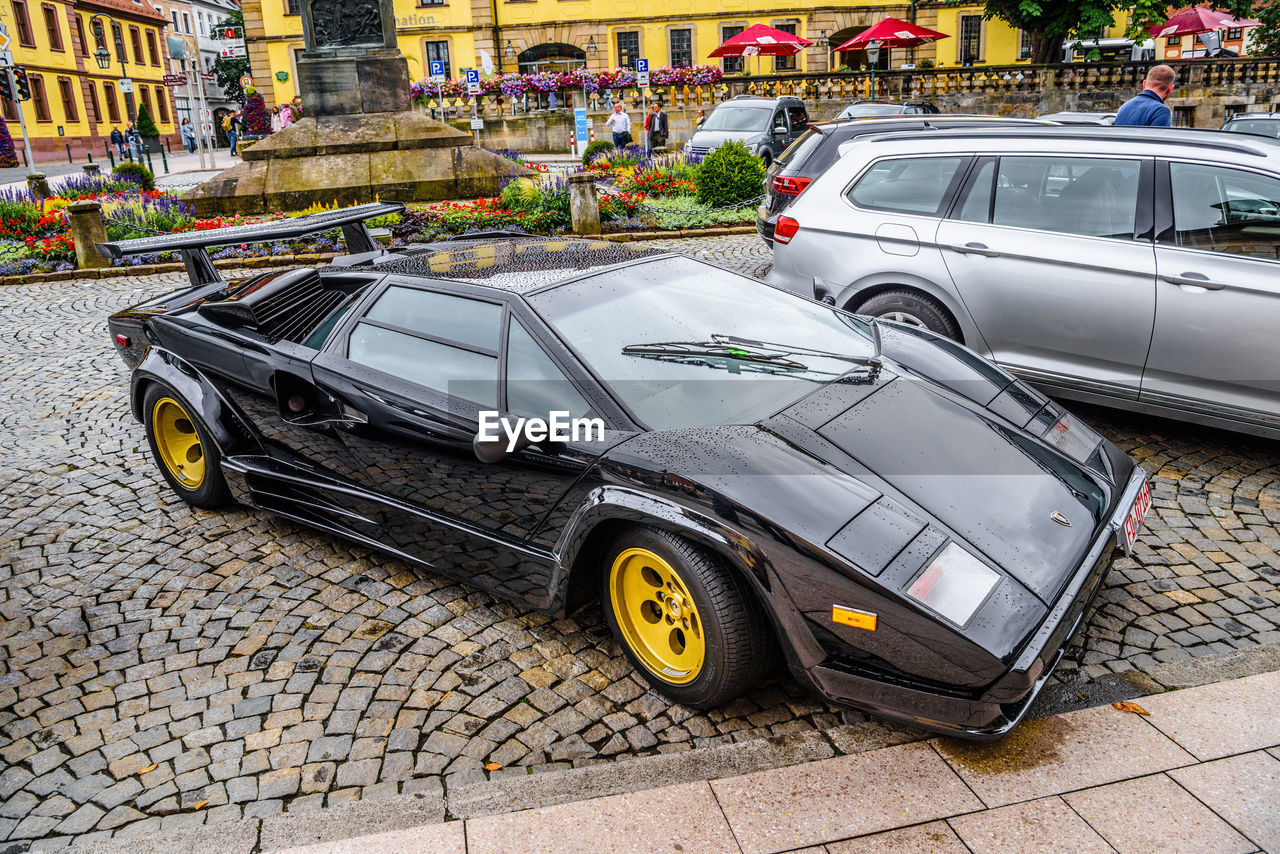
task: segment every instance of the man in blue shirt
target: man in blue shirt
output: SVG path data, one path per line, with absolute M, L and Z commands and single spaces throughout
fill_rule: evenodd
M 1143 91 L 1125 103 L 1116 114 L 1114 126 L 1139 126 L 1172 127 L 1172 111 L 1164 102 L 1173 90 L 1176 80 L 1176 73 L 1170 66 L 1161 64 L 1152 67 L 1145 78 Z

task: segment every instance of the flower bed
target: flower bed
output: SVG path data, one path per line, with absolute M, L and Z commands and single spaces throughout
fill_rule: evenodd
M 574 90 L 599 91 L 603 89 L 635 88 L 636 78 L 634 70 L 619 68 L 597 72 L 582 66 L 570 71 L 556 72 L 540 72 L 532 74 L 511 73 L 481 78 L 481 95 L 500 95 L 508 99 L 516 99 L 528 93 L 540 94 Z M 653 68 L 650 73 L 650 86 L 697 86 L 715 84 L 723 78 L 720 66 L 700 65 L 684 68 L 662 66 Z M 465 77 L 436 83 L 426 79 L 411 83 L 411 95 L 415 103 L 424 105 L 431 99 L 467 97 Z

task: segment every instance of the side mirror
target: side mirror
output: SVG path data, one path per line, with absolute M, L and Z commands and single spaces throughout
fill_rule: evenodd
M 787 134 L 787 129 L 784 127 L 774 127 L 772 132 L 774 136 L 783 135 Z

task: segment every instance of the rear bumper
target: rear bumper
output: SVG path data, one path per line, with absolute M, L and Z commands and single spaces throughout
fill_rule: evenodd
M 996 740 L 1011 731 L 1025 716 L 1055 668 L 1068 644 L 1082 626 L 1117 550 L 1117 537 L 1131 506 L 1147 476 L 1142 469 L 1135 467 L 1107 522 L 1090 547 L 1068 585 L 1007 673 L 976 697 L 930 691 L 922 688 L 878 679 L 828 661 L 806 671 L 814 686 L 828 698 L 886 717 L 945 734 L 977 740 Z
M 775 221 L 776 217 L 768 212 L 766 206 L 762 205 L 757 210 L 756 224 L 757 232 L 762 239 L 772 247 L 774 241 Z

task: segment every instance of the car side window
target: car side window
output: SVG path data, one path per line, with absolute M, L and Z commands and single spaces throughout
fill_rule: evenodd
M 801 105 L 793 105 L 788 108 L 789 119 L 791 128 L 797 131 L 802 130 L 808 127 L 809 121 L 805 108 Z
M 941 207 L 958 172 L 967 160 L 966 156 L 928 157 L 886 159 L 876 162 L 858 180 L 848 194 L 848 199 L 860 207 L 914 214 L 939 215 Z
M 970 181 L 966 195 L 951 218 L 968 222 L 986 223 L 990 221 L 995 168 L 996 164 L 994 159 L 983 164 Z
M 502 312 L 500 305 L 450 294 L 393 286 L 387 290 L 354 328 L 348 341 L 348 356 L 350 360 L 441 393 L 469 401 L 483 407 L 497 409 L 498 351 Z
M 1001 157 L 997 167 L 992 220 L 994 224 L 1038 229 L 1069 234 L 1133 240 L 1141 165 L 1139 160 L 1061 157 Z
M 520 322 L 513 316 L 509 325 L 507 348 L 506 376 L 507 410 L 517 416 L 549 419 L 551 412 L 568 412 L 570 418 L 584 416 L 592 408 Z
M 772 128 L 775 130 L 787 130 L 787 119 L 785 109 L 779 109 L 774 114 L 772 122 Z
M 1170 163 L 1176 241 L 1179 246 L 1270 260 L 1280 260 L 1280 180 L 1246 171 L 1225 167 Z

